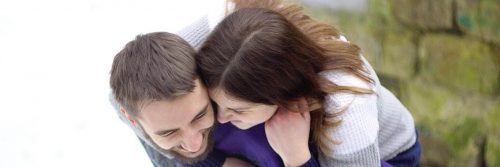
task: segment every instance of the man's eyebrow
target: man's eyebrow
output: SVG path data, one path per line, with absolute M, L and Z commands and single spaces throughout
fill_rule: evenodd
M 202 115 L 207 113 L 208 112 L 207 109 L 209 105 L 208 102 L 203 108 L 200 112 L 199 110 L 198 114 L 192 119 L 191 123 L 195 121 L 202 116 Z

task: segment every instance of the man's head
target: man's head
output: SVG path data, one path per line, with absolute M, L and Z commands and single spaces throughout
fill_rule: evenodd
M 133 126 L 141 130 L 144 137 L 154 148 L 163 153 L 187 162 L 192 162 L 204 157 L 212 148 L 211 129 L 214 124 L 214 117 L 212 107 L 205 88 L 197 78 L 195 61 L 194 57 L 195 51 L 188 43 L 181 38 L 173 34 L 162 32 L 138 35 L 135 40 L 130 42 L 116 55 L 112 66 L 110 84 L 117 102 L 121 105 L 120 110 L 127 118 Z

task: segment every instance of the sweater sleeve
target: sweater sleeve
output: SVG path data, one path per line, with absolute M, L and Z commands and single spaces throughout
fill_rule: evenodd
M 206 15 L 193 22 L 189 25 L 183 28 L 179 31 L 176 34 L 183 38 L 185 40 L 193 47 L 196 49 L 199 49 L 208 36 L 211 30 L 210 30 L 207 16 Z
M 196 49 L 199 49 L 208 36 L 210 32 L 214 29 L 216 25 L 224 19 L 226 10 L 228 11 L 232 11 L 235 5 L 229 1 L 226 5 L 226 0 L 212 0 L 213 3 L 208 7 L 209 9 L 207 13 L 204 16 L 193 22 L 176 33 L 183 38 L 189 43 Z
M 332 144 L 329 146 L 333 149 L 331 154 L 320 156 L 320 162 L 321 166 L 380 166 L 380 162 L 381 158 L 379 153 L 378 140 L 378 135 L 379 127 L 378 118 L 377 97 L 376 93 L 372 94 L 356 94 L 339 92 L 326 96 L 326 111 L 332 113 L 341 112 L 339 118 L 341 122 L 339 126 L 325 131 L 331 138 L 340 144 Z M 349 73 L 340 71 L 331 71 L 321 74 L 325 77 L 336 84 L 342 86 L 349 86 L 366 89 L 375 90 L 374 86 Z

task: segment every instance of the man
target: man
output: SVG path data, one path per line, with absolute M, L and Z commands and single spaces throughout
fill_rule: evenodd
M 165 33 L 151 33 L 144 35 L 139 35 L 135 40 L 128 43 L 123 50 L 116 55 L 112 66 L 110 82 L 113 94 L 120 106 L 119 110 L 144 142 L 153 147 L 167 157 L 179 159 L 186 162 L 190 162 L 204 157 L 210 149 L 209 145 L 211 128 L 214 123 L 213 111 L 205 89 L 197 78 L 194 56 L 195 52 L 193 48 L 181 38 L 173 34 Z
M 163 32 L 159 32 L 136 36 L 135 40 L 128 43 L 115 57 L 111 71 L 110 84 L 113 92 L 111 99 L 120 116 L 135 132 L 140 139 L 152 161 L 155 166 L 182 166 L 180 162 L 189 164 L 205 159 L 212 150 L 213 144 L 212 132 L 215 122 L 213 109 L 205 88 L 196 74 L 196 66 L 194 58 L 195 51 L 193 47 L 177 35 Z M 219 158 L 213 166 L 232 165 L 247 165 L 243 161 L 236 159 L 214 155 L 208 158 Z M 198 34 L 197 39 L 201 38 Z

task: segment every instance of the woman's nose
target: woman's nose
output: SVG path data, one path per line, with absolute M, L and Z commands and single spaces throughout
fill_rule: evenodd
M 231 115 L 230 111 L 220 111 L 220 109 L 217 115 L 217 119 L 219 123 L 226 123 L 232 120 L 233 118 L 232 113 Z

